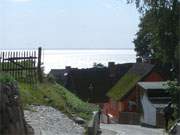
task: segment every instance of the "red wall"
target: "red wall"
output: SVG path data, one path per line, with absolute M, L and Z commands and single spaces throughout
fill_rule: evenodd
M 130 109 L 128 106 L 128 102 L 131 101 L 135 102 L 137 105 L 137 100 L 138 96 L 137 98 L 138 94 L 138 90 L 135 88 L 137 87 L 133 88 L 133 89 L 130 95 L 129 94 L 127 98 L 126 98 L 122 101 L 121 101 L 124 107 L 124 110 L 121 111 L 126 112 L 137 112 L 137 108 L 138 107 L 134 106 Z
M 107 115 L 108 114 L 114 115 L 113 116 L 118 118 L 119 114 L 118 108 L 119 110 L 118 103 L 119 102 L 113 102 L 110 98 L 109 102 L 105 103 L 104 102 L 103 109 L 103 113 Z
M 164 80 L 161 75 L 155 72 L 151 72 L 151 74 L 146 77 L 143 81 L 148 82 L 153 82 L 160 81 L 164 81 Z

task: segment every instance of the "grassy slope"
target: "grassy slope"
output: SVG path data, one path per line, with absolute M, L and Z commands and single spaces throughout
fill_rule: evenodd
M 75 115 L 85 119 L 88 120 L 91 118 L 92 114 L 93 111 L 97 110 L 97 107 L 94 106 L 82 101 L 73 94 L 71 93 L 66 89 L 60 85 L 59 84 L 46 82 L 47 83 L 38 84 L 37 88 L 36 90 L 31 89 L 26 85 L 28 84 L 21 83 L 20 85 L 20 89 L 21 99 L 23 103 L 23 107 L 24 106 L 31 104 L 42 105 L 46 105 L 54 107 L 60 110 L 70 116 Z

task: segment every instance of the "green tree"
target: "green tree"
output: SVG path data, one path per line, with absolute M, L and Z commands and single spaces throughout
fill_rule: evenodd
M 140 13 L 142 13 L 141 24 L 140 22 L 139 29 L 136 39 L 134 40 L 135 48 L 136 52 L 137 50 L 137 55 L 143 58 L 143 57 L 147 56 L 157 60 L 160 64 L 161 69 L 166 71 L 165 72 L 165 73 L 169 73 L 173 80 L 178 78 L 178 83 L 176 84 L 171 85 L 171 91 L 170 91 L 174 100 L 177 105 L 178 109 L 178 117 L 180 117 L 180 93 L 179 89 L 180 83 L 180 49 L 180 39 L 179 41 L 180 35 L 180 1 L 178 0 L 126 0 L 130 3 L 135 3 Z
M 134 41 L 135 47 L 136 52 L 137 50 L 137 55 L 143 58 L 146 57 L 151 57 L 160 63 L 160 65 L 164 70 L 170 74 L 170 68 L 171 70 L 173 66 L 177 71 L 177 67 L 175 63 L 175 51 L 178 45 L 179 39 L 179 23 L 180 3 L 176 0 L 132 0 L 128 2 L 135 2 L 137 7 L 142 14 L 141 20 L 138 33 L 136 34 L 137 36 Z
M 156 27 L 155 23 L 155 19 L 151 11 L 149 11 L 141 18 L 139 26 L 139 30 L 136 35 L 137 36 L 134 40 L 133 43 L 134 41 L 135 47 L 135 51 L 137 52 L 137 56 L 144 58 L 148 57 L 152 57 L 153 52 L 152 48 L 153 50 L 152 44 L 156 34 L 155 34 L 157 30 L 156 31 L 155 25 Z
M 105 66 L 103 64 L 94 62 L 93 64 L 93 68 L 104 68 Z
M 179 112 L 180 110 L 180 86 L 179 86 L 177 81 L 170 81 L 168 82 L 169 88 L 168 90 L 171 95 L 172 99 L 172 102 L 176 105 L 177 109 L 177 114 L 179 118 L 180 116 Z

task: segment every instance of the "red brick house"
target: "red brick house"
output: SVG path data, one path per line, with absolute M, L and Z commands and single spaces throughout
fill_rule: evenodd
M 111 120 L 109 121 L 111 122 L 115 122 L 127 124 L 139 124 L 140 114 L 139 116 L 140 109 L 141 107 L 139 98 L 140 96 L 139 89 L 137 86 L 138 81 L 145 82 L 154 82 L 161 81 L 165 80 L 160 73 L 157 72 L 154 65 L 146 63 L 135 63 L 125 75 L 111 88 L 107 94 L 109 98 L 109 102 L 104 104 L 103 109 L 104 113 L 109 115 Z

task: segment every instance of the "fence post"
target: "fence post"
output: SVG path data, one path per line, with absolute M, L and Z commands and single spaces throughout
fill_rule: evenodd
M 38 49 L 38 65 L 37 65 L 38 79 L 41 83 L 42 81 L 42 75 L 41 62 L 42 48 L 40 46 Z
M 0 73 L 2 70 L 2 61 L 1 63 L 2 57 L 2 53 L 0 51 Z
M 5 53 L 3 51 L 2 56 L 2 72 L 4 69 L 4 59 Z

